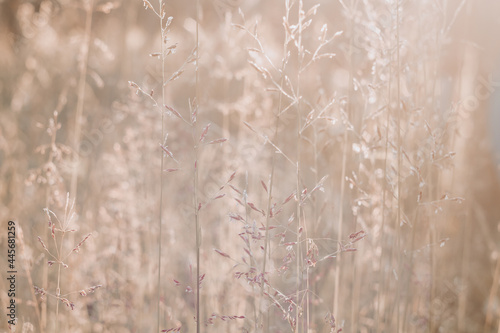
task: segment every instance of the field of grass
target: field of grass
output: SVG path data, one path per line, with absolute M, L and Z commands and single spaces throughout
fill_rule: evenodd
M 500 2 L 493 0 L 311 0 L 148 0 L 0 0 L 0 260 L 2 269 L 0 283 L 0 332 L 120 332 L 291 332 L 296 333 L 345 332 L 471 332 L 500 333 L 500 171 L 492 152 L 495 125 L 491 127 L 490 104 L 500 86 L 499 65 Z M 15 224 L 15 320 L 10 322 L 9 245 L 8 227 Z

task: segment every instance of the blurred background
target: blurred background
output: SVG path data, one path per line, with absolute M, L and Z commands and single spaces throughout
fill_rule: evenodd
M 202 332 L 399 332 L 500 332 L 500 44 L 500 4 L 497 0 L 377 1 L 354 0 L 322 1 L 204 0 L 197 1 L 0 0 L 0 197 L 1 249 L 6 249 L 8 220 L 17 222 L 17 327 L 0 320 L 0 332 L 121 332 L 196 331 L 196 280 L 201 279 L 200 323 Z M 200 277 L 196 278 L 196 215 L 201 222 Z M 3 278 L 0 287 L 1 308 L 8 307 L 7 284 Z M 56 253 L 71 253 L 58 262 Z M 71 250 L 90 234 L 77 252 Z M 66 214 L 74 203 L 75 217 Z

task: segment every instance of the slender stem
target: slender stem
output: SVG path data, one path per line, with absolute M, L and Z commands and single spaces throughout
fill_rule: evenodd
M 391 94 L 392 72 L 392 67 L 390 64 L 389 68 L 388 95 L 388 99 L 389 103 L 387 108 L 386 123 L 386 138 L 384 156 L 384 164 L 383 168 L 384 172 L 383 183 L 382 212 L 381 234 L 380 239 L 381 248 L 381 252 L 379 260 L 379 288 L 377 296 L 377 301 L 376 314 L 377 318 L 376 323 L 376 332 L 379 333 L 381 328 L 380 321 L 384 319 L 384 316 L 380 314 L 381 305 L 381 295 L 386 295 L 385 291 L 386 287 L 385 278 L 385 274 L 383 266 L 384 250 L 384 237 L 386 214 L 387 183 L 387 162 L 389 143 L 390 121 L 391 107 L 390 109 Z M 392 57 L 390 57 L 390 63 L 391 63 Z
M 59 298 L 61 293 L 60 290 L 60 281 L 61 267 L 61 263 L 59 263 L 58 266 L 57 280 L 56 299 L 56 306 L 55 325 L 55 331 L 56 333 L 59 332 L 58 327 L 59 319 L 58 321 L 59 311 Z
M 81 62 L 79 65 L 80 74 L 78 86 L 78 91 L 76 112 L 75 119 L 75 125 L 73 142 L 74 156 L 70 192 L 70 197 L 76 198 L 78 176 L 79 156 L 79 152 L 81 133 L 83 109 L 84 108 L 86 80 L 91 39 L 92 18 L 93 12 L 93 0 L 88 0 L 85 4 L 86 16 L 85 31 Z
M 161 154 L 160 159 L 160 187 L 159 210 L 159 216 L 158 255 L 158 276 L 157 283 L 158 287 L 157 300 L 157 323 L 156 332 L 159 332 L 160 328 L 161 314 L 160 310 L 161 292 L 161 269 L 162 247 L 162 219 L 163 189 L 164 179 L 163 175 L 164 161 L 164 152 L 160 151 Z M 161 83 L 162 103 L 160 107 L 162 109 L 161 116 L 161 142 L 163 143 L 165 136 L 165 127 L 163 107 L 165 104 L 165 86 L 164 88 L 165 80 L 165 32 L 164 27 L 163 0 L 159 0 L 160 10 L 161 47 L 162 82 Z
M 397 283 L 396 304 L 396 323 L 397 327 L 396 331 L 399 332 L 400 326 L 400 313 L 399 309 L 400 303 L 400 284 L 399 279 L 401 279 L 401 229 L 400 227 L 402 203 L 401 196 L 401 176 L 402 154 L 401 127 L 401 121 L 400 80 L 400 35 L 399 12 L 400 9 L 399 0 L 396 0 L 396 38 L 397 68 L 396 72 L 397 80 L 397 110 L 398 126 L 397 130 L 398 150 L 398 175 L 397 198 L 398 204 L 396 226 L 397 236 L 396 234 L 397 267 L 398 279 Z
M 30 270 L 29 264 L 26 259 L 23 262 L 23 266 L 26 276 L 28 280 L 28 285 L 30 286 L 30 290 L 32 298 L 33 305 L 35 309 L 35 313 L 38 321 L 40 332 L 44 333 L 44 331 L 41 318 L 40 309 L 39 310 L 37 299 L 34 290 L 33 286 L 34 286 Z M 21 250 L 24 255 L 25 252 L 25 248 L 24 241 L 20 235 L 20 240 Z
M 196 236 L 196 291 L 196 321 L 197 333 L 200 333 L 201 326 L 200 309 L 200 259 L 201 237 L 201 228 L 199 218 L 198 189 L 198 144 L 194 140 L 195 148 L 195 158 L 194 181 L 194 193 Z M 196 107 L 196 112 L 198 112 L 199 98 L 199 22 L 200 18 L 199 7 L 199 0 L 196 0 L 196 67 L 195 71 L 196 75 L 195 80 Z M 193 125 L 193 133 L 196 133 L 196 121 Z M 192 138 L 196 140 L 196 136 Z
M 269 246 L 270 248 L 269 225 L 271 216 L 272 200 L 272 194 L 274 181 L 274 177 L 276 161 L 276 154 L 272 154 L 271 171 L 269 179 L 268 200 L 267 204 L 266 225 L 265 237 L 264 254 L 262 270 L 263 277 L 261 287 L 260 299 L 262 299 L 264 292 L 264 280 L 266 272 L 267 259 L 268 255 L 270 259 L 270 253 Z M 277 145 L 278 131 L 281 111 L 282 112 L 283 105 L 282 107 L 283 94 L 280 92 L 283 90 L 284 78 L 284 73 L 286 65 L 287 60 L 287 46 L 288 34 L 285 28 L 285 40 L 283 54 L 283 59 L 281 69 L 280 87 L 281 87 L 279 95 L 278 112 L 276 116 L 273 141 Z M 288 21 L 289 11 L 287 6 L 285 19 Z M 259 318 L 257 325 L 261 320 Z M 259 315 L 260 318 L 260 312 Z
M 434 63 L 434 75 L 432 79 L 432 83 L 430 99 L 430 114 L 439 109 L 439 92 L 437 91 L 439 76 L 439 62 L 436 60 Z M 437 256 L 435 248 L 431 246 L 429 255 L 430 259 L 431 278 L 430 279 L 430 303 L 431 305 L 436 298 L 436 288 L 437 260 Z M 439 194 L 440 181 L 440 177 L 439 173 L 431 173 L 432 185 L 428 186 L 429 197 L 437 199 Z M 430 227 L 429 228 L 429 232 L 430 244 L 435 244 L 438 238 L 436 220 L 434 216 L 431 216 L 429 220 Z M 441 31 L 444 31 L 444 28 L 435 30 L 435 46 L 436 54 L 435 59 L 439 59 L 440 57 L 441 41 Z M 434 332 L 436 331 L 433 309 L 430 305 L 429 322 L 429 332 Z M 446 23 L 446 18 L 444 15 L 442 21 Z
M 43 333 L 46 326 L 47 320 L 47 302 L 41 302 L 41 332 Z M 53 117 L 54 121 L 54 130 L 51 137 L 51 144 L 52 148 L 55 144 L 57 135 L 57 121 L 58 113 L 54 113 Z M 43 265 L 43 275 L 42 286 L 46 291 L 48 287 L 48 265 Z M 50 210 L 51 196 L 51 190 L 49 185 L 46 189 L 45 200 L 45 208 Z M 48 161 L 50 163 L 52 163 L 54 159 L 54 151 L 55 150 L 51 149 L 49 154 Z M 49 228 L 44 228 L 45 232 L 44 235 L 44 239 L 48 239 L 48 232 Z M 56 247 L 57 250 L 57 244 Z
M 57 282 L 56 297 L 57 297 L 56 301 L 56 305 L 55 326 L 55 333 L 59 332 L 58 328 L 59 326 L 59 318 L 58 320 L 59 312 L 59 305 L 61 293 L 60 288 L 61 273 L 62 257 L 62 249 L 63 241 L 65 234 L 65 226 L 62 232 L 61 239 L 59 244 L 58 257 L 58 263 Z
M 194 196 L 196 233 L 196 278 L 195 282 L 197 286 L 196 287 L 196 319 L 197 333 L 201 332 L 200 331 L 200 285 L 199 281 L 200 271 L 200 252 L 201 234 L 199 217 L 198 206 L 198 198 L 197 194 L 198 188 L 198 168 L 197 164 L 198 156 L 198 152 L 195 148 L 195 159 L 194 184 L 194 188 L 195 194 Z
M 298 63 L 297 84 L 296 95 L 298 100 L 297 103 L 297 136 L 296 141 L 297 149 L 296 172 L 296 197 L 297 201 L 296 206 L 297 230 L 296 269 L 296 298 L 297 302 L 296 307 L 295 332 L 299 332 L 299 324 L 301 303 L 300 301 L 301 269 L 301 248 L 300 243 L 301 231 L 300 233 L 301 225 L 301 206 L 300 173 L 301 137 L 301 98 L 300 94 L 301 92 L 300 87 L 301 71 L 303 56 L 302 47 L 302 30 L 303 8 L 303 1 L 299 0 L 298 17 L 298 41 L 297 45 L 298 53 Z
M 345 179 L 347 160 L 347 130 L 345 129 L 343 137 L 343 147 L 342 162 L 340 193 L 340 198 L 339 211 L 337 225 L 337 243 L 341 244 L 342 239 L 343 215 L 343 203 L 345 195 Z M 340 281 L 341 256 L 336 258 L 335 280 L 334 295 L 333 309 L 334 317 L 337 318 L 339 314 L 339 303 Z
M 345 127 L 343 136 L 342 159 L 342 164 L 340 184 L 340 198 L 339 211 L 337 225 L 337 243 L 341 244 L 342 240 L 344 211 L 345 187 L 345 180 L 347 165 L 347 156 L 349 147 L 348 140 L 349 140 L 347 126 Z M 354 74 L 353 61 L 354 37 L 354 17 L 351 17 L 351 25 L 350 27 L 351 31 L 349 45 L 349 51 L 348 55 L 349 61 L 349 80 L 348 85 L 349 92 L 347 106 L 347 117 L 346 121 L 349 122 L 351 118 L 352 106 L 352 95 L 354 90 L 353 81 Z M 338 319 L 340 311 L 339 307 L 340 291 L 340 274 L 342 263 L 342 257 L 338 256 L 336 260 L 335 279 L 333 309 L 333 314 L 335 319 Z M 357 1 L 351 11 L 354 12 Z
M 494 303 L 495 295 L 498 295 L 498 288 L 500 277 L 500 258 L 497 253 L 496 263 L 496 267 L 494 273 L 492 284 L 489 295 L 488 299 L 487 312 L 484 327 L 484 331 L 486 332 L 489 330 L 493 320 L 494 312 Z
M 79 66 L 80 73 L 78 88 L 77 105 L 75 119 L 75 125 L 73 143 L 74 154 L 73 165 L 70 188 L 70 196 L 76 199 L 78 180 L 78 172 L 80 156 L 80 142 L 82 127 L 82 120 L 85 97 L 86 78 L 87 74 L 89 54 L 91 39 L 92 20 L 93 12 L 93 0 L 84 1 L 84 5 L 86 13 L 85 31 L 82 55 L 82 60 Z M 58 332 L 58 322 L 59 298 L 56 303 L 56 332 Z M 59 284 L 60 276 L 60 269 L 61 263 L 59 262 L 57 287 L 58 298 L 60 294 Z M 62 251 L 62 241 L 64 234 L 61 240 L 61 249 Z M 61 254 L 60 250 L 59 259 Z
M 463 230 L 463 234 L 461 239 L 463 246 L 461 266 L 461 276 L 462 281 L 469 281 L 471 269 L 470 270 L 471 258 L 471 236 L 473 232 L 473 221 L 469 214 L 468 214 L 462 221 L 461 229 Z M 458 312 L 459 316 L 458 325 L 459 332 L 465 332 L 466 320 L 468 301 L 471 302 L 468 298 L 468 294 L 466 290 L 461 290 L 463 291 L 459 294 L 458 305 Z M 473 205 L 469 200 L 466 204 L 465 211 L 469 212 L 473 212 Z M 432 316 L 432 313 L 429 314 Z

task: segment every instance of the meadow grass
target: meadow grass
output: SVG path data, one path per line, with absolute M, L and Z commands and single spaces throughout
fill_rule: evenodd
M 85 0 L 73 3 L 47 0 L 33 3 L 9 1 L 1 2 L 1 67 L 0 160 L 2 221 L 16 220 L 19 226 L 18 332 L 500 332 L 499 179 L 487 135 L 488 104 L 498 85 L 491 76 L 500 52 L 489 35 L 500 30 L 493 14 L 499 4 L 476 4 L 469 0 L 437 1 L 227 1 L 154 1 L 108 2 Z M 8 301 L 6 293 L 0 293 L 2 308 Z M 2 321 L 0 331 L 15 331 Z

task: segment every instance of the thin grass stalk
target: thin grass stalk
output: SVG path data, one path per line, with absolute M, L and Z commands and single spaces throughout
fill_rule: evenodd
M 74 155 L 72 175 L 71 178 L 70 197 L 75 198 L 77 193 L 78 173 L 81 134 L 82 128 L 82 120 L 85 97 L 85 92 L 88 63 L 91 39 L 91 35 L 93 11 L 93 4 L 94 0 L 87 0 L 84 5 L 86 13 L 85 31 L 82 55 L 83 53 L 82 61 L 79 65 L 79 75 L 77 103 L 75 119 L 75 125 L 73 141 Z
M 484 326 L 484 332 L 489 332 L 493 319 L 495 306 L 494 305 L 495 295 L 498 295 L 498 289 L 500 278 L 500 257 L 497 251 L 496 256 L 497 256 L 496 261 L 496 267 L 494 273 L 492 284 L 489 295 L 487 305 L 487 311 Z
M 471 226 L 475 222 L 470 218 L 470 214 L 468 214 L 462 219 L 463 241 L 463 246 L 461 268 L 461 278 L 464 282 L 469 280 L 470 264 L 470 253 L 471 241 L 470 236 L 473 231 Z M 459 315 L 458 320 L 458 332 L 466 332 L 466 323 L 467 305 L 468 297 L 466 289 L 460 293 L 458 301 L 459 301 L 458 310 Z M 470 202 L 466 202 L 466 211 L 472 214 L 473 210 L 473 206 Z
M 467 281 L 467 273 L 469 269 L 468 255 L 469 253 L 469 243 L 467 237 L 470 231 L 470 224 L 469 213 L 467 217 L 462 219 L 460 236 L 460 244 L 464 244 L 462 250 L 460 275 L 461 281 Z M 463 46 L 461 56 L 459 77 L 457 81 L 457 94 L 462 100 L 466 84 L 465 69 L 469 64 L 466 58 L 468 49 L 468 46 Z M 463 291 L 458 295 L 458 301 L 457 314 L 458 322 L 457 326 L 458 332 L 465 332 L 467 299 L 467 292 Z M 456 147 L 457 143 L 460 139 L 458 137 L 460 122 L 460 117 L 457 125 L 456 123 L 452 132 L 452 147 Z M 470 17 L 472 9 L 473 3 L 469 1 L 466 9 L 467 17 Z M 456 178 L 458 178 L 456 172 L 453 172 L 452 180 L 451 184 L 455 187 L 457 186 Z M 468 19 L 465 24 L 464 29 L 467 30 L 470 28 L 470 23 Z M 469 203 L 466 203 L 466 212 L 471 212 Z M 500 333 L 500 325 L 499 327 L 499 333 Z
M 41 312 L 41 333 L 43 333 L 45 329 L 47 326 L 47 301 L 42 301 L 41 304 Z M 43 265 L 42 276 L 42 288 L 46 290 L 48 289 L 48 265 Z M 49 204 L 49 190 L 47 187 L 46 200 L 46 207 L 49 207 L 48 202 Z M 48 239 L 47 238 L 49 234 L 49 230 L 48 228 L 44 228 L 45 232 L 44 233 L 44 239 Z
M 300 165 L 301 143 L 301 107 L 300 84 L 303 52 L 302 54 L 302 36 L 303 2 L 304 1 L 300 0 L 298 8 L 298 39 L 297 43 L 298 55 L 297 91 L 296 95 L 298 100 L 297 103 L 297 133 L 296 142 L 297 146 L 296 177 L 296 200 L 297 198 L 296 207 L 297 229 L 296 239 L 297 243 L 296 256 L 296 301 L 295 332 L 298 333 L 300 325 L 299 321 L 300 317 L 300 297 L 301 275 L 301 248 L 300 244 L 301 212 L 301 201 L 300 178 Z
M 412 225 L 413 224 L 410 247 L 410 257 L 409 270 L 410 274 L 408 274 L 406 279 L 405 290 L 411 291 L 413 286 L 411 282 L 414 269 L 414 256 L 417 228 L 421 213 L 417 203 Z M 422 64 L 423 68 L 422 72 L 423 80 L 420 82 L 424 89 L 418 89 L 421 93 L 416 95 L 415 99 L 420 101 L 425 106 L 427 102 L 427 93 L 426 89 L 427 77 L 427 63 L 425 60 Z M 411 322 L 407 318 L 411 305 L 415 303 L 413 294 L 410 291 L 408 298 L 404 304 L 403 317 L 403 331 L 406 332 L 411 328 Z M 423 40 L 422 13 L 422 9 L 423 3 L 419 2 L 418 7 L 418 26 L 417 30 L 418 36 L 418 41 Z M 420 301 L 418 297 L 416 301 Z
M 460 244 L 463 244 L 460 267 L 460 277 L 463 281 L 467 281 L 469 268 L 469 249 L 470 245 L 469 243 L 470 223 L 473 222 L 469 217 L 471 212 L 471 205 L 467 201 L 465 210 L 469 213 L 465 217 L 461 219 L 460 236 Z M 467 304 L 467 292 L 460 292 L 458 299 L 457 315 L 458 321 L 457 327 L 459 332 L 465 332 Z M 459 100 L 460 99 L 464 98 L 464 94 L 467 78 L 465 73 L 468 62 L 466 58 L 467 47 L 464 47 L 462 58 L 462 65 L 461 63 L 462 70 L 458 83 L 457 92 Z M 457 141 L 461 139 L 456 137 L 460 126 L 457 124 L 457 128 L 452 139 L 455 147 Z M 456 184 L 455 180 L 457 175 L 454 172 L 452 180 L 452 184 Z M 464 120 L 459 118 L 459 122 Z
M 199 215 L 198 190 L 199 183 L 198 164 L 198 145 L 196 142 L 196 137 L 194 134 L 193 138 L 195 146 L 194 182 L 194 201 L 196 232 L 196 281 L 195 279 L 196 287 L 196 327 L 197 333 L 200 333 L 201 326 L 200 309 L 200 266 L 201 235 L 201 228 L 199 219 Z M 199 21 L 200 17 L 199 8 L 199 0 L 196 0 L 196 47 L 195 80 L 195 88 L 196 102 L 195 109 L 197 113 L 199 110 L 198 106 L 199 100 Z M 193 133 L 196 133 L 196 119 L 193 125 Z
M 32 279 L 29 262 L 25 259 L 23 262 L 23 267 L 27 278 L 30 291 L 34 308 L 35 308 L 35 312 L 37 319 L 40 332 L 44 333 L 44 328 L 42 324 L 41 315 L 34 289 L 34 285 Z M 18 229 L 20 249 L 23 256 L 26 256 L 26 244 L 24 241 L 24 234 L 22 229 L 19 225 Z M 47 264 L 43 267 L 48 266 Z
M 347 129 L 345 129 L 343 137 L 342 160 L 342 164 L 340 184 L 340 199 L 338 219 L 337 226 L 338 231 L 337 239 L 337 243 L 341 244 L 342 240 L 343 226 L 343 203 L 345 195 L 345 180 L 347 161 L 347 152 L 348 148 L 347 139 L 348 141 Z M 339 305 L 340 282 L 340 270 L 342 261 L 342 257 L 338 256 L 336 259 L 336 263 L 337 267 L 335 271 L 335 279 L 334 298 L 333 309 L 334 317 L 337 318 L 339 314 L 339 310 L 338 303 Z
M 195 159 L 194 182 L 194 204 L 195 214 L 196 236 L 196 276 L 195 283 L 197 284 L 196 291 L 196 323 L 197 333 L 201 332 L 200 331 L 200 288 L 198 279 L 200 275 L 200 258 L 201 236 L 201 231 L 199 218 L 198 205 L 199 205 L 197 192 L 198 190 L 198 168 L 197 164 L 198 158 L 198 152 L 195 148 Z
M 463 292 L 458 297 L 458 305 L 456 309 L 457 322 L 457 326 L 458 332 L 464 332 L 463 324 L 465 319 L 461 316 L 462 312 L 461 311 L 463 303 Z M 458 128 L 458 124 L 452 125 L 450 145 L 452 147 L 456 147 Z M 464 224 L 466 219 L 462 219 L 460 230 L 458 237 L 460 244 L 465 244 L 465 235 L 466 229 Z M 460 95 L 463 88 L 463 76 L 459 75 L 455 89 L 455 94 Z M 456 192 L 452 189 L 457 188 L 456 183 L 457 174 L 454 168 L 451 178 L 452 192 Z M 460 57 L 460 63 L 459 67 L 464 69 L 464 58 L 465 52 L 461 52 Z M 463 268 L 465 256 L 464 258 L 465 253 L 462 253 L 460 264 Z
M 436 261 L 436 254 L 433 246 L 431 246 L 429 250 L 430 267 L 431 273 L 430 282 L 429 305 L 429 332 L 435 332 L 434 314 L 432 306 L 434 300 L 436 296 L 436 283 L 435 279 L 437 259 Z M 429 232 L 429 244 L 435 244 L 436 240 L 437 240 L 435 223 L 432 216 L 428 219 L 430 224 L 428 234 Z M 434 187 L 428 189 L 429 194 L 430 193 L 429 197 L 436 198 L 435 191 L 432 190 Z
M 310 303 L 309 296 L 310 285 L 309 274 L 309 267 L 307 264 L 306 269 L 306 328 L 305 332 L 308 332 L 310 327 L 310 306 L 309 301 Z M 307 233 L 306 235 L 306 240 L 307 238 Z
M 412 291 L 412 286 L 411 281 L 412 277 L 414 260 L 415 242 L 416 234 L 416 223 L 420 217 L 420 212 L 417 206 L 414 216 L 412 225 L 413 225 L 411 238 L 410 245 L 410 261 L 408 266 L 409 273 L 406 278 L 405 283 L 405 290 Z M 408 332 L 410 328 L 407 328 L 407 326 L 411 325 L 409 320 L 407 320 L 408 310 L 413 299 L 411 291 L 404 305 L 403 316 L 403 323 L 402 332 Z
M 360 256 L 353 256 L 351 259 L 351 272 L 353 281 L 352 284 L 353 288 L 352 292 L 351 307 L 351 315 L 352 331 L 357 333 L 358 329 L 359 301 L 361 293 L 361 283 L 363 274 L 359 274 L 358 265 L 362 267 L 363 266 L 359 263 L 360 259 Z M 358 230 L 358 219 L 355 215 L 352 230 Z M 357 174 L 360 175 L 361 163 L 358 163 Z M 362 118 L 360 128 L 363 128 L 363 116 Z M 357 192 L 362 193 L 358 190 Z
M 436 288 L 437 256 L 434 247 L 430 247 L 431 272 L 430 293 L 430 302 L 431 306 L 429 306 L 430 311 L 429 316 L 429 329 L 431 333 L 436 331 L 432 304 L 436 297 Z M 437 83 L 439 77 L 438 72 L 439 64 L 437 60 L 434 67 L 434 76 L 432 82 L 431 98 L 430 111 L 437 110 L 438 96 L 436 96 L 436 89 L 438 82 Z M 430 225 L 429 232 L 430 244 L 435 244 L 438 238 L 437 236 L 436 223 L 435 218 L 431 217 L 429 221 Z M 436 174 L 431 186 L 429 190 L 431 198 L 438 198 L 439 174 Z M 435 39 L 436 43 L 435 47 L 437 51 L 436 59 L 440 58 L 441 40 L 440 31 L 437 29 Z M 444 17 L 442 22 L 446 22 L 446 17 Z M 431 180 L 434 175 L 435 174 L 431 174 Z
M 157 324 L 156 331 L 159 332 L 161 323 L 161 313 L 160 309 L 161 293 L 161 274 L 162 242 L 163 200 L 164 170 L 164 152 L 160 150 L 160 187 L 159 210 L 159 219 L 158 223 L 159 225 L 158 248 L 158 274 L 157 283 L 158 287 L 157 298 Z M 162 70 L 161 97 L 162 101 L 161 106 L 165 105 L 165 54 L 165 37 L 166 31 L 164 28 L 164 5 L 163 0 L 159 0 L 160 11 L 161 47 L 161 72 Z M 160 106 L 161 112 L 161 142 L 163 142 L 165 137 L 165 122 L 163 109 Z
M 438 265 L 437 252 L 434 245 L 430 249 L 432 258 L 431 273 L 431 282 L 432 280 L 431 289 L 431 306 L 433 301 L 437 295 L 437 279 Z M 437 222 L 435 219 L 431 219 L 431 240 L 430 244 L 437 244 L 439 239 L 438 234 L 437 226 Z M 440 175 L 441 174 L 437 173 L 433 182 L 433 198 L 439 198 L 439 193 L 441 193 L 441 184 Z M 437 331 L 436 322 L 432 319 L 432 332 Z
M 64 219 L 60 224 L 60 228 L 62 233 L 61 238 L 58 245 L 57 240 L 57 236 L 51 237 L 53 238 L 56 250 L 58 266 L 57 276 L 56 299 L 55 327 L 55 333 L 59 332 L 59 305 L 61 294 L 60 284 L 61 280 L 61 269 L 63 257 L 63 247 L 64 239 L 71 216 L 70 218 L 73 209 L 73 205 L 68 212 L 68 207 L 70 203 L 68 196 L 66 203 Z
M 399 332 L 400 328 L 400 310 L 401 284 L 399 280 L 401 277 L 401 212 L 402 208 L 401 191 L 401 185 L 402 149 L 401 126 L 402 119 L 401 112 L 401 94 L 400 90 L 401 86 L 400 67 L 400 17 L 399 13 L 400 9 L 400 4 L 398 0 L 396 2 L 396 46 L 397 68 L 396 72 L 397 88 L 397 128 L 398 164 L 397 208 L 396 230 L 397 272 L 398 278 L 396 296 L 396 331 Z
M 310 275 L 309 277 L 310 266 L 308 263 L 306 266 L 306 331 L 307 333 L 310 327 L 311 307 L 313 308 L 315 307 L 310 305 Z M 313 144 L 314 160 L 313 158 L 314 168 L 315 172 L 314 173 L 315 184 L 318 184 L 319 181 L 318 176 L 318 148 L 317 150 L 318 142 L 318 136 L 316 131 L 313 132 L 314 137 Z M 316 234 L 315 230 L 315 226 L 319 225 L 318 208 L 317 200 L 313 200 L 313 220 L 315 224 L 312 227 L 312 238 Z M 304 227 L 305 233 L 306 244 L 308 244 L 309 237 L 310 237 L 306 223 Z M 306 247 L 306 251 L 308 251 L 308 247 Z
M 248 169 L 245 172 L 245 185 L 242 196 L 245 210 L 245 215 L 244 220 L 247 225 L 250 218 L 250 209 L 248 203 L 249 181 Z M 259 328 L 260 322 L 259 323 L 260 316 L 260 312 L 258 314 L 257 311 L 260 311 L 260 300 L 259 298 L 259 302 L 256 306 L 255 301 L 253 304 L 253 308 L 255 321 L 254 325 L 255 329 L 255 332 L 259 332 Z M 248 247 L 248 254 L 249 262 L 254 266 L 256 266 L 256 259 L 253 254 L 251 247 Z M 267 325 L 269 325 L 269 319 L 268 317 Z
M 348 144 L 348 135 L 347 124 L 344 129 L 342 153 L 342 165 L 340 183 L 340 200 L 337 227 L 337 243 L 342 244 L 344 209 L 343 205 L 345 197 L 345 181 L 347 166 L 347 156 L 349 147 Z M 349 42 L 349 54 L 348 52 L 349 64 L 348 91 L 347 112 L 347 117 L 346 122 L 350 122 L 352 109 L 352 95 L 354 90 L 353 83 L 354 72 L 353 63 L 354 35 L 354 20 L 353 13 L 357 3 L 355 2 L 351 11 L 351 23 L 350 28 L 351 30 Z M 340 297 L 340 273 L 343 260 L 340 254 L 336 259 L 336 265 L 334 281 L 335 281 L 334 289 L 333 312 L 334 318 L 338 319 L 340 315 L 339 303 Z
M 60 241 L 58 253 L 58 261 L 59 261 L 57 274 L 57 278 L 56 299 L 56 304 L 55 323 L 55 333 L 59 332 L 59 299 L 61 295 L 60 285 L 61 275 L 62 246 L 65 233 L 64 234 L 64 230 Z
M 43 332 L 46 327 L 47 321 L 47 302 L 45 301 L 41 303 L 41 332 Z M 46 291 L 48 288 L 48 265 L 43 265 L 42 280 L 42 286 Z M 50 209 L 51 198 L 52 194 L 51 191 L 50 186 L 47 186 L 45 196 L 45 208 Z M 55 147 L 56 142 L 57 130 L 55 130 L 51 137 L 51 147 Z M 53 163 L 54 157 L 54 152 L 51 148 L 49 155 L 49 163 Z M 44 228 L 45 232 L 44 233 L 44 239 L 48 239 L 49 232 L 49 228 Z M 57 129 L 57 121 L 58 113 L 54 112 L 54 125 Z
M 91 39 L 91 35 L 93 12 L 93 8 L 94 0 L 89 0 L 84 3 L 84 7 L 86 12 L 85 30 L 83 46 L 83 54 L 82 61 L 79 65 L 79 75 L 77 105 L 75 119 L 75 132 L 73 140 L 74 155 L 70 189 L 70 197 L 76 198 L 78 181 L 78 170 L 80 158 L 80 144 L 82 128 L 82 121 L 85 98 L 85 92 L 89 55 Z M 60 290 L 59 286 L 60 280 L 60 268 L 61 264 L 59 264 L 57 278 L 57 293 L 59 298 Z M 56 301 L 56 332 L 58 332 L 58 323 L 59 301 Z M 61 250 L 62 248 L 62 238 L 61 240 Z M 64 237 L 64 232 L 62 237 Z
M 435 248 L 431 246 L 430 251 L 431 270 L 430 295 L 430 303 L 431 305 L 436 298 L 437 292 L 437 287 L 436 278 L 438 265 L 437 264 L 437 256 Z M 436 92 L 436 88 L 438 85 L 439 75 L 438 71 L 439 67 L 439 62 L 436 60 L 434 67 L 434 76 L 432 82 L 431 99 L 429 118 L 432 114 L 433 110 L 440 110 L 439 97 Z M 441 28 L 436 30 L 435 43 L 436 54 L 435 59 L 441 58 L 442 39 L 446 37 L 444 32 L 446 29 L 446 17 L 444 13 L 442 18 L 443 25 Z M 440 173 L 435 174 L 430 175 L 436 179 L 432 179 L 432 185 L 429 190 L 431 198 L 439 198 L 440 188 L 442 183 L 440 180 Z M 430 225 L 429 232 L 430 244 L 435 244 L 438 240 L 437 228 L 435 218 L 430 217 Z M 434 318 L 432 311 L 432 306 L 429 306 L 429 328 L 430 332 L 436 331 Z
M 391 109 L 390 108 L 392 77 L 392 62 L 390 61 L 389 69 L 388 90 L 388 102 L 386 120 L 386 138 L 384 156 L 384 164 L 383 168 L 384 172 L 383 183 L 382 208 L 381 237 L 380 235 L 381 252 L 379 260 L 379 286 L 380 290 L 378 291 L 377 298 L 376 314 L 377 318 L 376 323 L 376 332 L 380 333 L 380 319 L 384 320 L 384 316 L 380 314 L 381 295 L 385 295 L 386 288 L 385 275 L 385 271 L 383 267 L 384 251 L 384 237 L 386 217 L 387 184 L 387 165 L 389 144 L 390 122 Z M 392 60 L 392 56 L 390 56 L 390 60 Z
M 264 293 L 265 282 L 264 282 L 266 271 L 267 259 L 268 255 L 270 260 L 270 240 L 269 233 L 270 219 L 272 204 L 272 192 L 274 180 L 274 176 L 276 160 L 276 154 L 273 154 L 272 158 L 271 167 L 271 171 L 269 179 L 269 185 L 266 215 L 266 223 L 264 252 L 264 256 L 263 260 L 262 269 L 263 278 L 261 282 L 260 300 L 262 300 Z M 276 118 L 276 122 L 274 134 L 273 138 L 273 142 L 277 142 L 276 140 L 278 136 L 278 126 L 280 117 L 279 114 L 281 112 L 282 104 L 282 95 L 280 92 L 279 104 L 278 108 L 279 112 Z M 261 312 L 259 310 L 259 318 L 257 322 L 261 322 L 260 314 Z M 280 83 L 282 87 L 283 81 L 283 77 Z M 261 303 L 259 300 L 259 304 Z
M 264 278 L 266 273 L 267 257 L 270 259 L 270 245 L 269 228 L 272 204 L 272 194 L 273 190 L 276 159 L 276 154 L 272 154 L 271 169 L 269 180 L 269 187 L 267 204 L 266 225 L 265 237 L 264 254 L 262 272 Z M 282 106 L 283 95 L 284 73 L 287 60 L 287 50 L 288 32 L 285 28 L 285 39 L 283 53 L 283 57 L 281 69 L 280 87 L 278 107 L 278 112 L 276 116 L 275 123 L 273 142 L 277 144 L 279 124 L 283 105 Z M 263 278 L 261 284 L 260 301 L 263 299 L 265 282 Z M 287 4 L 286 9 L 285 19 L 288 23 L 289 13 L 289 9 Z M 260 323 L 261 319 L 259 318 L 258 322 Z M 261 301 L 258 302 L 261 304 Z M 259 315 L 260 317 L 260 310 Z
M 361 293 L 361 288 L 362 274 L 358 271 L 358 263 L 361 259 L 360 256 L 353 256 L 350 261 L 351 263 L 352 285 L 351 312 L 350 316 L 352 325 L 352 331 L 357 333 L 358 329 L 359 301 Z M 359 124 L 359 128 L 362 130 L 364 126 L 365 118 L 362 110 L 358 113 L 360 118 Z M 352 228 L 351 230 L 358 230 L 358 216 L 356 215 L 353 219 Z M 361 175 L 361 162 L 358 162 L 357 169 L 357 175 Z M 358 1 L 356 1 L 353 8 L 357 8 Z M 353 59 L 351 59 L 351 66 L 353 66 Z M 361 193 L 358 187 L 357 194 Z M 359 267 L 363 267 L 360 263 Z

